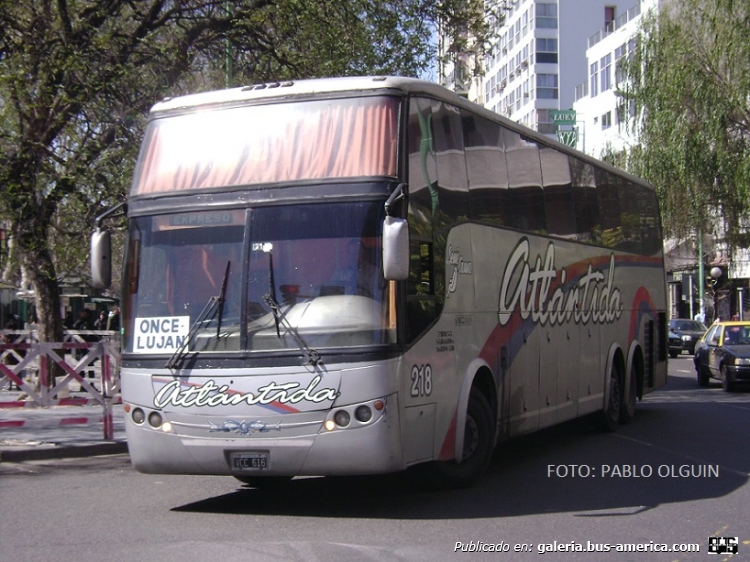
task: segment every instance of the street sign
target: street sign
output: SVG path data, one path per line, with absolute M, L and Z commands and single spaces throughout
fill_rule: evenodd
M 551 121 L 556 124 L 563 124 L 574 125 L 576 121 L 576 110 L 550 110 L 549 113 Z
M 572 148 L 576 148 L 577 144 L 577 130 L 562 131 L 558 130 L 557 133 L 557 140 L 563 144 Z

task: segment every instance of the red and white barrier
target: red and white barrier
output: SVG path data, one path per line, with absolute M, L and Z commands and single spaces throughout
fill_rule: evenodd
M 100 416 L 88 417 L 80 416 L 74 417 L 67 417 L 54 420 L 39 419 L 31 420 L 0 420 L 0 429 L 7 428 L 46 428 L 76 425 L 86 425 L 94 423 L 102 423 L 104 418 Z
M 0 401 L 0 408 L 18 408 L 59 406 L 102 405 L 103 414 L 99 421 L 103 423 L 104 439 L 113 439 L 113 427 L 112 404 L 121 403 L 118 372 L 113 373 L 113 360 L 119 367 L 119 343 L 111 332 L 100 341 L 92 342 L 82 341 L 81 335 L 95 334 L 101 338 L 102 332 L 69 333 L 73 341 L 51 343 L 34 341 L 34 332 L 13 332 L 14 335 L 22 335 L 13 343 L 0 344 L 0 359 L 11 357 L 11 361 L 0 361 L 0 387 L 7 383 L 17 385 L 27 398 L 23 400 Z M 66 352 L 85 349 L 85 354 L 72 366 L 66 359 Z M 57 363 L 65 374 L 50 381 L 49 368 L 50 362 Z M 88 396 L 79 398 L 69 396 L 71 382 L 77 383 Z M 87 370 L 100 372 L 99 389 L 94 385 L 92 380 L 85 377 Z M 3 423 L 14 423 L 21 420 L 9 420 L 0 423 L 0 427 L 21 427 L 16 425 L 4 426 Z M 92 366 L 99 359 L 99 366 Z

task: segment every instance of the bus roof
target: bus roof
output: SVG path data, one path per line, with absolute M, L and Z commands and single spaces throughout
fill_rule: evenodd
M 152 113 L 199 106 L 289 97 L 325 94 L 367 92 L 388 89 L 408 92 L 415 91 L 436 95 L 442 98 L 451 97 L 456 101 L 462 98 L 449 90 L 435 83 L 412 78 L 400 77 L 371 76 L 367 77 L 346 77 L 313 79 L 264 83 L 222 90 L 194 94 L 173 98 L 167 98 L 152 107 Z

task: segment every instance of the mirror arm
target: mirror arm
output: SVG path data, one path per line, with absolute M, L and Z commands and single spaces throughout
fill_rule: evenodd
M 391 217 L 391 208 L 393 204 L 402 199 L 405 199 L 407 196 L 405 192 L 406 184 L 401 182 L 394 190 L 391 194 L 386 201 L 384 205 L 385 211 L 387 216 Z
M 127 202 L 121 202 L 103 213 L 95 218 L 95 225 L 97 228 L 101 228 L 103 221 L 107 218 L 115 216 L 127 215 Z

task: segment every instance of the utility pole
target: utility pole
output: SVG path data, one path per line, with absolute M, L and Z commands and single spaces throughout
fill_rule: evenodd
M 705 310 L 704 301 L 705 285 L 704 262 L 703 252 L 702 229 L 700 226 L 698 229 L 698 251 L 699 271 L 698 275 L 699 279 L 698 286 L 698 304 L 701 315 L 705 318 Z

